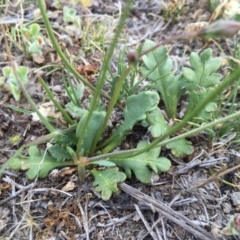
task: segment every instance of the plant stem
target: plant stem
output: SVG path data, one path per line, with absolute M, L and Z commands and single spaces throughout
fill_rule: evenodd
M 53 31 L 50 23 L 48 19 L 44 5 L 43 0 L 37 0 L 42 16 L 48 34 L 56 51 L 60 57 L 64 64 L 72 74 L 90 89 L 94 92 L 96 92 L 96 88 L 91 85 L 86 79 L 81 76 L 68 60 L 64 53 L 62 51 L 53 33 Z M 101 96 L 109 100 L 110 98 L 108 95 L 102 92 L 101 91 Z
M 62 114 L 65 118 L 67 122 L 71 125 L 74 124 L 73 120 L 71 118 L 58 102 L 56 101 L 53 95 L 53 94 L 45 82 L 40 76 L 39 79 L 39 80 L 41 84 L 47 93 L 49 97 L 54 104 Z
M 97 142 L 99 138 L 102 134 L 105 129 L 111 114 L 116 103 L 118 99 L 119 94 L 122 88 L 123 83 L 127 76 L 131 70 L 131 69 L 129 66 L 123 73 L 118 81 L 115 86 L 114 92 L 109 105 L 107 113 L 105 117 L 103 125 L 100 130 L 99 130 L 97 134 L 94 142 L 92 146 L 92 151 L 91 149 L 90 156 L 94 152 Z M 108 142 L 108 138 L 107 140 L 100 146 L 105 146 Z
M 24 95 L 31 107 L 37 114 L 40 119 L 44 125 L 48 130 L 50 133 L 55 132 L 55 129 L 49 122 L 40 112 L 33 101 L 32 100 L 25 87 L 21 80 L 19 78 L 16 67 L 13 61 L 12 57 L 7 40 L 5 34 L 4 37 L 5 45 L 7 53 L 9 60 L 10 63 L 15 77 L 16 78 L 18 83 L 22 90 Z M 4 33 L 5 33 L 5 29 L 3 25 L 1 25 L 2 31 Z
M 205 105 L 212 101 L 215 97 L 221 93 L 225 88 L 233 83 L 238 77 L 240 73 L 240 69 L 236 69 L 233 73 L 220 84 L 218 85 L 214 91 L 209 93 L 197 106 L 193 111 L 185 116 L 183 120 L 174 126 L 169 129 L 164 135 L 157 138 L 151 143 L 147 146 L 142 149 L 137 150 L 130 156 L 135 156 L 147 151 L 158 144 L 161 141 L 172 134 L 176 133 L 177 131 L 181 129 L 193 118 L 205 107 Z
M 180 139 L 188 137 L 203 131 L 207 129 L 217 125 L 233 119 L 239 117 L 240 117 L 240 111 L 236 113 L 235 113 L 223 118 L 217 120 L 208 124 L 206 124 L 200 127 L 187 132 L 183 134 L 177 136 L 170 139 L 165 140 L 161 142 L 154 146 L 155 147 L 159 147 L 163 146 Z M 126 150 L 112 153 L 104 154 L 97 156 L 89 158 L 89 162 L 91 162 L 104 159 L 108 159 L 115 158 L 113 159 L 120 158 L 129 157 L 125 155 L 128 154 L 130 155 L 128 156 L 133 156 L 129 154 L 131 154 L 136 152 L 136 149 L 132 149 L 130 150 Z M 140 150 L 144 149 L 145 148 L 141 148 Z
M 84 138 L 84 134 L 90 120 L 93 112 L 96 108 L 97 103 L 99 99 L 100 94 L 105 82 L 109 64 L 110 62 L 115 49 L 118 42 L 118 40 L 125 24 L 126 19 L 129 14 L 130 9 L 131 5 L 133 2 L 132 0 L 128 0 L 120 18 L 118 25 L 116 29 L 116 32 L 111 42 L 110 47 L 105 57 L 97 84 L 97 89 L 94 94 L 93 100 L 88 114 L 87 119 L 83 127 L 83 129 L 84 129 L 79 138 L 77 146 L 77 155 L 80 151 L 80 147 Z M 116 104 L 118 95 L 113 98 L 110 99 L 110 104 L 109 109 L 104 120 L 104 122 L 96 137 L 91 149 L 91 153 L 94 151 L 99 138 L 104 130 L 105 130 L 106 125 L 110 116 L 112 112 L 112 110 L 115 105 Z M 115 90 L 120 92 L 121 88 L 120 86 L 120 89 L 115 89 Z M 130 72 L 131 67 L 128 71 Z

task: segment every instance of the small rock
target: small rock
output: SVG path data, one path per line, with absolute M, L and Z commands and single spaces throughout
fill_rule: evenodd
M 234 206 L 239 205 L 240 205 L 240 192 L 235 192 L 231 194 L 230 195 L 231 199 L 233 203 L 233 205 L 236 205 Z
M 223 212 L 227 214 L 228 214 L 232 211 L 232 207 L 231 204 L 226 202 L 227 203 L 223 203 Z
M 52 91 L 57 92 L 62 92 L 62 90 L 63 90 L 61 85 L 56 85 L 51 87 Z

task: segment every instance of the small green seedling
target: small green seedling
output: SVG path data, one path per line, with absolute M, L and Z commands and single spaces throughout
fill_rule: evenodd
M 71 8 L 67 7 L 69 6 L 64 6 L 63 9 L 63 19 L 65 23 L 69 23 L 73 24 L 70 26 L 66 26 L 69 28 L 73 28 L 69 30 L 71 30 L 79 35 L 81 33 L 79 32 L 81 29 L 81 20 L 80 16 L 77 15 L 77 11 L 75 9 Z
M 167 149 L 171 149 L 171 152 L 175 157 L 180 158 L 185 157 L 183 156 L 189 155 L 193 153 L 194 149 L 191 142 L 186 140 L 187 139 L 182 139 L 175 141 L 166 145 Z
M 44 40 L 40 33 L 41 28 L 39 24 L 34 23 L 27 27 L 22 27 L 20 31 L 21 31 L 23 39 L 26 45 L 28 53 L 37 55 L 42 56 L 42 48 L 44 45 Z
M 227 226 L 221 230 L 221 233 L 228 236 L 240 235 L 240 214 L 236 214 L 235 216 L 233 215 L 231 216 L 229 221 L 228 226 Z
M 20 135 L 16 135 L 14 136 L 9 139 L 10 141 L 13 145 L 17 145 L 20 141 L 21 139 Z
M 6 80 L 6 84 L 10 87 L 10 90 L 16 101 L 19 101 L 20 99 L 20 94 L 21 92 L 18 80 L 21 81 L 22 84 L 26 84 L 28 81 L 27 74 L 28 76 L 28 69 L 26 66 L 22 66 L 16 67 L 16 72 L 17 76 L 15 76 L 13 69 L 10 67 L 7 66 L 2 69 L 3 76 L 4 76 Z

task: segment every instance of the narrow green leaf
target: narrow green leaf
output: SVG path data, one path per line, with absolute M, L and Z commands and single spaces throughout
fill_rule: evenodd
M 94 111 L 91 118 L 87 128 L 85 131 L 84 137 L 81 148 L 79 149 L 83 149 L 84 152 L 81 154 L 86 155 L 87 155 L 91 148 L 94 140 L 97 133 L 101 127 L 103 123 L 106 112 L 102 111 L 100 112 Z M 83 116 L 79 123 L 78 127 L 76 131 L 76 136 L 79 137 L 83 130 L 83 126 L 84 126 L 87 119 L 87 114 Z
M 30 111 L 26 109 L 21 108 L 10 104 L 4 104 L 3 106 L 11 109 L 17 112 L 23 113 L 26 114 L 30 114 L 28 115 L 32 114 L 32 111 Z

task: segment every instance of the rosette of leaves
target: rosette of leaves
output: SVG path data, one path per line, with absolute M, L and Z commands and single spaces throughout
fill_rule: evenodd
M 22 35 L 25 43 L 27 47 L 27 51 L 31 54 L 36 54 L 34 55 L 42 56 L 42 48 L 44 44 L 44 40 L 40 33 L 41 28 L 39 24 L 34 23 L 27 27 L 23 27 L 21 30 Z
M 21 92 L 21 88 L 20 88 L 18 80 L 21 81 L 22 84 L 26 84 L 28 81 L 28 68 L 25 66 L 20 66 L 16 67 L 16 73 L 14 73 L 14 71 L 12 68 L 12 67 L 7 66 L 2 69 L 2 73 L 3 75 L 2 79 L 6 79 L 6 83 L 9 87 L 12 94 L 15 100 L 18 101 L 20 100 Z M 3 86 L 4 82 L 4 80 L 2 84 Z

